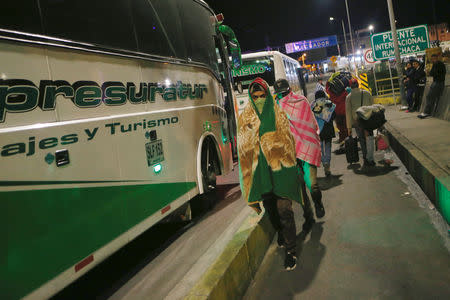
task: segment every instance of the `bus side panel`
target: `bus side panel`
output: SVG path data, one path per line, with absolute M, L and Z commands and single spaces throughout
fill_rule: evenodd
M 123 84 L 125 89 L 127 82 L 134 83 L 138 89 L 141 78 L 138 61 L 130 59 L 84 52 L 74 52 L 70 50 L 49 48 L 47 51 L 52 80 L 64 80 L 73 85 L 75 82 L 91 81 L 100 87 L 107 82 L 117 82 Z M 133 104 L 128 101 L 120 105 L 105 105 L 104 100 L 97 106 L 86 108 L 78 107 L 69 99 L 59 96 L 56 101 L 56 110 L 58 114 L 58 121 L 81 119 L 109 116 L 120 114 L 144 112 L 146 108 L 147 103 Z
M 5 80 L 11 81 L 19 79 L 31 81 L 35 84 L 36 89 L 39 89 L 39 81 L 50 79 L 49 71 L 45 53 L 45 49 L 39 46 L 27 46 L 9 42 L 0 41 L 0 59 L 1 63 L 0 74 L 0 86 L 6 86 Z M 43 111 L 36 107 L 35 109 L 25 112 L 18 113 L 6 112 L 2 123 L 0 119 L 0 129 L 3 128 L 19 125 L 52 122 L 56 121 L 56 114 L 54 110 L 47 111 Z M 26 73 L 26 79 L 24 76 Z
M 51 49 L 49 56 L 51 79 L 66 80 L 70 83 L 83 80 L 101 83 L 107 80 L 125 82 L 180 80 L 184 83 L 203 83 L 207 85 L 208 91 L 203 99 L 166 101 L 159 95 L 154 102 L 138 105 L 128 103 L 117 107 L 106 106 L 102 102 L 99 107 L 87 109 L 75 107 L 71 100 L 61 97 L 57 100 L 58 119 L 72 121 L 54 122 L 55 118 L 45 117 L 43 124 L 3 129 L 0 133 L 0 165 L 9 172 L 0 172 L 0 220 L 7 246 L 0 253 L 0 290 L 5 291 L 6 299 L 21 298 L 64 272 L 65 278 L 56 282 L 52 281 L 52 285 L 61 287 L 77 278 L 80 273 L 72 267 L 93 253 L 96 264 L 97 249 L 104 249 L 105 257 L 112 252 L 111 248 L 104 248 L 120 236 L 123 244 L 136 236 L 126 233 L 132 228 L 140 226 L 140 233 L 178 207 L 168 207 L 175 199 L 182 199 L 178 206 L 196 193 L 196 157 L 200 136 L 206 131 L 205 122 L 212 124 L 211 129 L 221 150 L 225 173 L 232 168 L 230 143 L 222 141 L 220 108 L 214 105 L 217 101 L 217 82 L 208 72 L 198 68 L 168 65 L 164 67 L 155 63 L 143 63 L 141 67 L 137 61 L 77 54 L 63 56 Z M 148 165 L 146 146 L 150 141 L 147 132 L 156 130 L 157 138 L 162 140 L 164 152 L 161 173 L 155 173 L 152 166 Z M 8 127 L 17 115 L 17 121 L 36 123 L 43 114 L 52 114 L 36 108 L 33 112 L 8 115 Z M 68 150 L 70 162 L 67 166 L 57 167 L 55 161 L 55 151 L 64 149 Z M 150 216 L 154 222 L 141 226 Z M 42 79 L 36 76 L 32 78 L 36 85 Z M 24 70 L 22 75 L 17 73 L 17 78 L 23 78 L 28 73 Z M 86 58 L 92 65 L 83 63 Z M 47 295 L 52 294 L 50 285 L 48 291 Z M 36 118 L 30 119 L 35 114 Z

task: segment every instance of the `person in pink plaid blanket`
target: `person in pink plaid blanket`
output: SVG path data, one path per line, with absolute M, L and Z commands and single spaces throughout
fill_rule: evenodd
M 326 214 L 322 203 L 322 194 L 318 185 L 317 178 L 317 169 L 320 165 L 321 159 L 321 150 L 318 125 L 307 98 L 294 94 L 291 90 L 287 79 L 280 79 L 275 82 L 274 86 L 280 106 L 287 115 L 289 119 L 291 132 L 295 141 L 297 160 L 300 168 L 303 169 L 305 182 L 310 191 L 314 204 L 317 218 L 321 218 Z

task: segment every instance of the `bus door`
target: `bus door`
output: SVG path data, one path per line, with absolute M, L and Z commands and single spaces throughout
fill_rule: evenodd
M 228 34 L 218 33 L 215 39 L 216 41 L 216 49 L 219 55 L 221 80 L 225 95 L 225 103 L 224 107 L 227 115 L 227 124 L 222 125 L 226 128 L 226 135 L 232 146 L 233 161 L 236 161 L 238 157 L 237 152 L 237 126 L 235 106 L 234 105 L 233 82 L 230 63 L 230 57 L 228 52 L 228 48 L 233 47 L 239 47 L 238 42 L 232 40 Z M 233 68 L 237 67 L 241 64 L 240 49 L 237 53 L 232 54 L 231 60 L 233 63 Z M 227 31 L 232 31 L 228 26 Z

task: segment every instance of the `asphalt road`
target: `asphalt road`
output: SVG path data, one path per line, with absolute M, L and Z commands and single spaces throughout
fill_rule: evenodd
M 299 206 L 295 205 L 298 237 L 298 254 L 299 262 L 297 268 L 289 273 L 283 269 L 284 252 L 276 246 L 275 239 L 270 247 L 244 299 L 248 300 L 281 299 L 450 299 L 450 270 L 449 237 L 447 232 L 440 231 L 433 225 L 435 216 L 440 216 L 397 158 L 391 167 L 379 167 L 369 172 L 360 169 L 357 164 L 348 169 L 344 155 L 332 156 L 332 178 L 326 179 L 321 168 L 318 172 L 319 182 L 323 192 L 323 199 L 326 210 L 326 216 L 316 224 L 308 235 L 299 231 L 303 221 Z

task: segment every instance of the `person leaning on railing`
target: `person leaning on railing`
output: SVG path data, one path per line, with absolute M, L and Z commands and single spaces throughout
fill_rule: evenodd
M 426 106 L 424 112 L 417 117 L 423 119 L 431 115 L 434 110 L 438 106 L 439 100 L 444 90 L 445 84 L 446 68 L 443 62 L 440 61 L 437 54 L 432 54 L 432 61 L 433 65 L 429 75 L 433 77 L 433 82 L 427 95 L 426 100 Z

